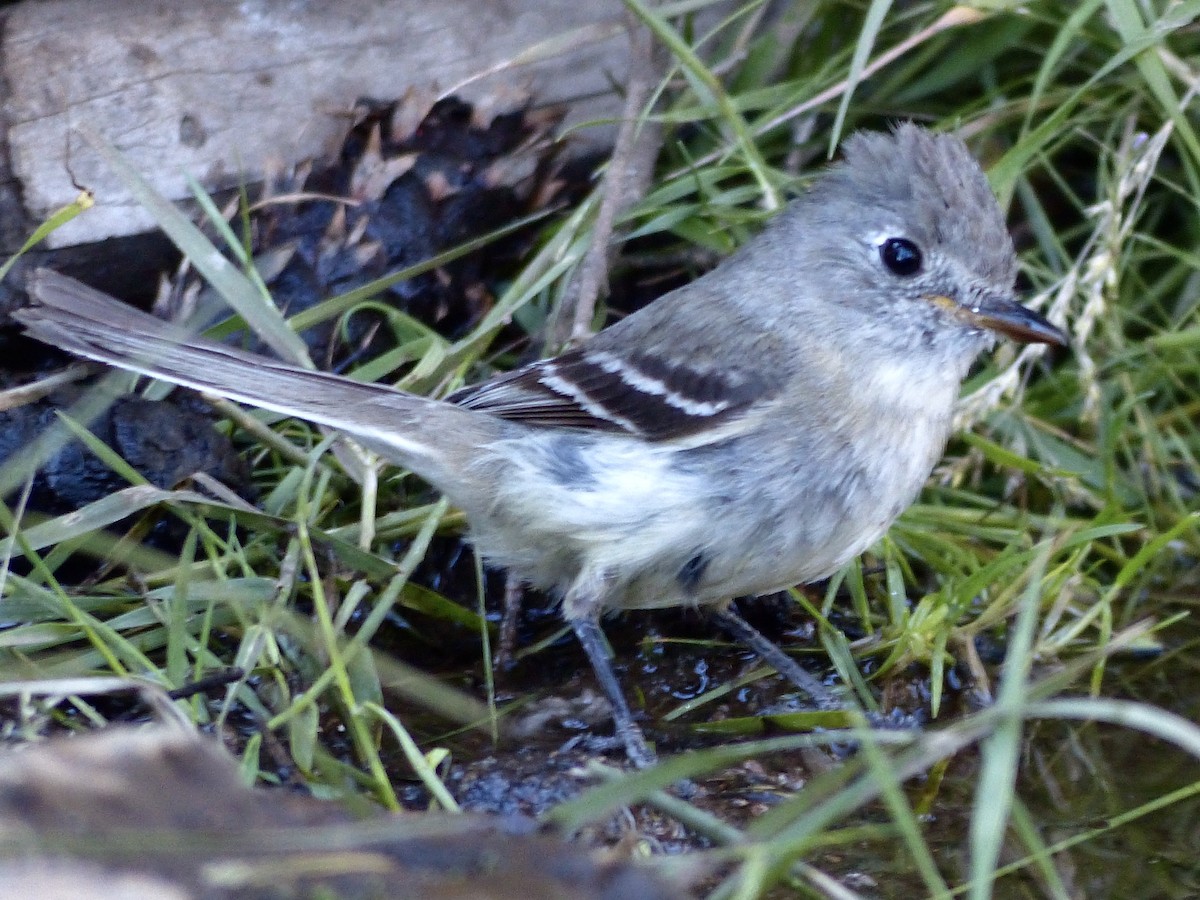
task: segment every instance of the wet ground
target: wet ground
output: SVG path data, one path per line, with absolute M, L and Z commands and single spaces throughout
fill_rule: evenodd
M 1072 897 L 1200 897 L 1200 796 L 1190 796 L 1106 831 L 1129 811 L 1196 783 L 1200 773 L 1192 756 L 1134 730 L 1072 722 L 1030 722 L 1022 750 L 1018 795 L 1047 845 L 1094 829 L 1098 834 L 1055 855 L 1056 875 Z M 523 700 L 510 719 L 517 736 L 496 745 L 479 736 L 450 741 L 455 759 L 446 776 L 447 785 L 466 809 L 539 816 L 595 783 L 585 769 L 597 756 L 619 766 L 622 752 L 603 739 L 612 732 L 585 658 L 568 634 L 557 644 L 539 651 L 498 677 L 498 705 Z M 714 723 L 763 721 L 759 737 L 780 733 L 769 714 L 803 708 L 804 700 L 788 682 L 764 671 L 753 653 L 729 644 L 712 625 L 694 613 L 668 612 L 622 616 L 605 624 L 621 683 L 645 714 L 643 724 L 664 755 L 739 739 L 713 731 Z M 810 750 L 771 754 L 696 780 L 688 801 L 738 829 L 802 789 L 811 778 L 839 762 L 836 755 Z M 978 750 L 972 747 L 952 758 L 935 785 L 921 777 L 907 784 L 911 803 L 928 811 L 921 817 L 928 841 L 949 881 L 967 879 L 967 841 L 978 775 Z M 809 861 L 869 897 L 924 896 L 925 889 L 903 844 L 893 836 L 817 853 Z M 1200 715 L 1200 678 L 1174 656 L 1117 658 L 1106 677 L 1129 697 L 1163 706 L 1195 721 Z M 635 835 L 661 853 L 710 848 L 710 842 L 653 809 L 640 807 L 583 836 L 586 841 L 612 845 Z M 742 607 L 771 638 L 794 649 L 821 675 L 829 664 L 796 604 L 768 599 Z M 913 709 L 928 698 L 927 673 L 915 670 L 894 681 L 888 695 L 905 697 Z M 997 897 L 1045 896 L 1046 880 L 1028 874 L 1009 877 L 997 885 Z M 965 685 L 948 697 L 943 722 L 970 707 L 975 695 Z M 883 825 L 891 820 L 883 808 L 873 805 L 845 824 Z M 460 673 L 461 686 L 480 688 L 477 668 Z M 1001 862 L 1019 859 L 1027 851 L 1014 844 Z M 532 616 L 546 628 L 553 626 L 550 609 Z M 426 799 L 415 786 L 405 797 L 419 806 Z

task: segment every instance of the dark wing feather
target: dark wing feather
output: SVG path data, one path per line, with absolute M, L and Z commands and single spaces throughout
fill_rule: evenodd
M 750 406 L 776 395 L 780 385 L 769 377 L 743 368 L 707 368 L 650 354 L 624 354 L 582 347 L 550 360 L 537 362 L 484 383 L 458 391 L 449 398 L 453 403 L 503 418 L 532 425 L 632 433 L 654 442 L 687 437 L 742 416 Z

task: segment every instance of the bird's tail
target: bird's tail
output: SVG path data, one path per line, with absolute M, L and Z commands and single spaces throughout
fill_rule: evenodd
M 439 401 L 327 373 L 309 370 L 198 338 L 169 323 L 139 311 L 103 293 L 53 271 L 41 268 L 29 279 L 28 293 L 40 303 L 12 314 L 33 337 L 71 353 L 207 393 L 325 425 L 347 433 L 390 460 L 437 481 L 447 453 L 452 457 L 456 434 L 466 447 L 488 440 L 487 429 L 499 425 L 488 417 Z

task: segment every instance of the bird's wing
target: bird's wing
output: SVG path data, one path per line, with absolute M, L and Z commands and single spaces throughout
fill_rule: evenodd
M 537 362 L 454 394 L 448 399 L 462 407 L 482 411 L 501 418 L 530 425 L 630 433 L 652 441 L 665 441 L 692 437 L 703 431 L 717 429 L 745 415 L 752 407 L 777 395 L 781 386 L 772 374 L 756 372 L 750 364 L 709 367 L 652 354 L 627 353 L 609 349 L 593 349 L 585 346 L 548 360 Z

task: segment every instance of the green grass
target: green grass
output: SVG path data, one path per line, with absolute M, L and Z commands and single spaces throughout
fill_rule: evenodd
M 665 127 L 658 181 L 619 225 L 637 246 L 665 253 L 698 245 L 724 254 L 745 240 L 848 131 L 907 118 L 961 131 L 985 163 L 1020 243 L 1027 300 L 1068 327 L 1075 345 L 1050 363 L 1039 351 L 1002 347 L 972 377 L 960 409 L 962 427 L 923 496 L 865 562 L 849 566 L 815 608 L 824 645 L 848 682 L 870 661 L 875 679 L 916 664 L 928 667 L 935 708 L 940 708 L 946 670 L 956 662 L 992 682 L 995 705 L 915 734 L 861 735 L 862 752 L 741 829 L 662 795 L 657 799 L 713 839 L 707 860 L 729 864 L 711 897 L 752 898 L 783 882 L 807 896 L 841 896 L 816 860 L 829 847 L 889 847 L 908 893 L 1013 896 L 1022 884 L 1059 897 L 1070 893 L 1059 855 L 1190 796 L 1187 783 L 1064 840 L 1047 838 L 1024 797 L 1032 720 L 1103 721 L 1164 739 L 1200 757 L 1198 727 L 1167 709 L 1124 701 L 1136 653 L 1172 645 L 1168 671 L 1189 673 L 1197 664 L 1185 635 L 1198 597 L 1200 441 L 1200 144 L 1192 90 L 1200 75 L 1199 3 L 1070 2 L 945 4 L 787 3 L 777 16 L 751 4 L 707 31 L 666 11 L 627 1 L 672 55 L 653 115 Z M 397 695 L 437 713 L 446 728 L 493 728 L 496 711 L 373 649 L 372 641 L 392 608 L 409 608 L 486 634 L 477 613 L 407 581 L 434 533 L 462 525 L 441 503 L 399 509 L 408 484 L 366 460 L 333 455 L 324 436 L 291 422 L 264 439 L 265 417 L 255 415 L 252 458 L 262 496 L 257 508 L 137 484 L 72 516 L 36 522 L 23 511 L 19 490 L 40 447 L 4 468 L 6 551 L 31 563 L 30 575 L 3 577 L 6 630 L 0 632 L 0 674 L 7 680 L 105 674 L 133 676 L 170 688 L 233 664 L 260 676 L 255 691 L 235 680 L 223 701 L 179 701 L 197 724 L 220 724 L 234 709 L 247 710 L 280 739 L 320 793 L 367 792 L 389 808 L 398 805 L 380 746 L 398 746 L 436 796 L 438 750 L 420 751 L 386 703 Z M 363 367 L 374 378 L 414 362 L 399 386 L 443 392 L 491 367 L 497 329 L 511 318 L 534 333 L 555 317 L 589 241 L 598 194 L 546 228 L 538 249 L 473 333 L 451 342 L 396 314 L 399 351 Z M 702 751 L 634 776 L 611 778 L 549 818 L 572 830 L 692 775 L 829 737 L 799 735 Z M 930 833 L 915 776 L 977 752 L 964 864 L 950 863 Z M 103 529 L 126 516 L 165 509 L 191 529 L 181 557 L 167 556 Z M 206 274 L 237 310 L 262 309 L 247 259 L 230 250 L 234 264 Z M 192 259 L 205 258 L 205 237 L 142 186 L 139 195 Z M 84 588 L 62 586 L 55 573 L 75 553 L 105 561 L 100 579 Z M 31 704 L 9 733 L 32 735 L 63 716 L 59 707 Z M 1008 650 L 1003 669 L 986 668 L 973 650 L 978 636 L 1000 636 Z M 254 323 L 287 355 L 300 352 L 281 319 Z M 852 643 L 829 622 L 835 606 L 853 611 L 862 638 Z M 337 316 L 370 293 L 362 290 L 303 317 Z M 243 750 L 247 778 L 258 776 L 259 737 Z M 346 728 L 343 744 L 329 744 L 330 723 Z M 120 472 L 122 461 L 95 447 Z

